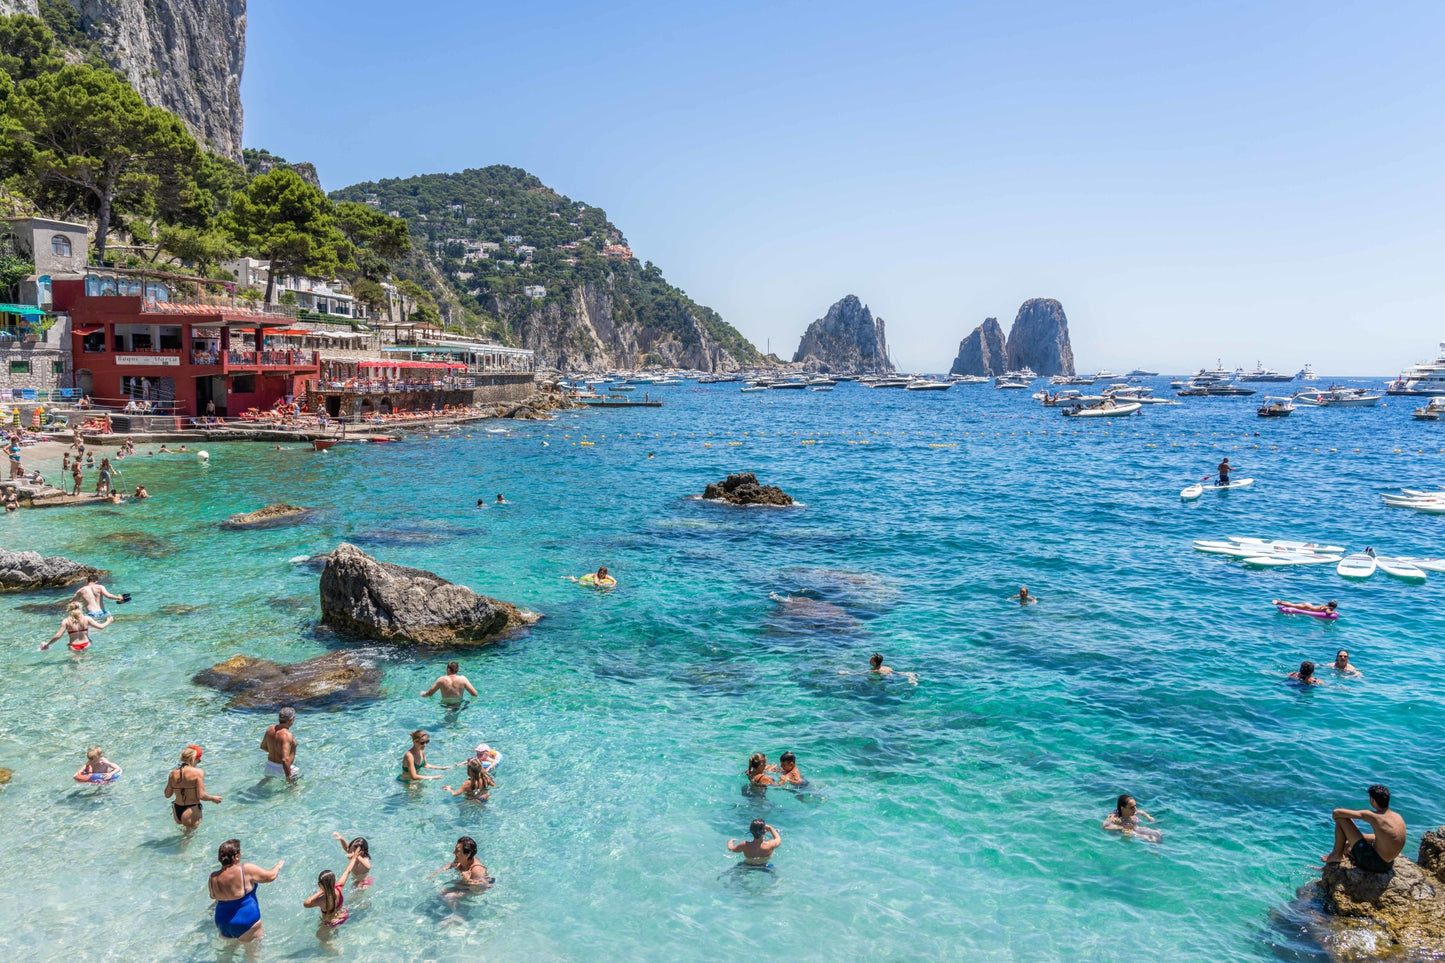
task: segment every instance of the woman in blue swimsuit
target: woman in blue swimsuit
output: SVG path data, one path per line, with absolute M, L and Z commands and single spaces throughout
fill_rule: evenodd
M 272 882 L 277 878 L 285 860 L 280 861 L 269 871 L 248 863 L 241 863 L 240 840 L 232 839 L 221 844 L 217 855 L 222 868 L 209 877 L 208 886 L 210 895 L 216 901 L 214 918 L 219 934 L 223 939 L 249 943 L 262 937 L 263 931 L 255 889 L 257 884 Z

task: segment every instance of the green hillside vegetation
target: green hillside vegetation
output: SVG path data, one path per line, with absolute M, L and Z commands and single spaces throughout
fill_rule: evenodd
M 590 283 L 606 290 L 613 298 L 614 318 L 675 333 L 685 344 L 697 342 L 688 319 L 694 316 L 721 347 L 742 362 L 756 362 L 760 357 L 755 347 L 713 310 L 698 304 L 668 282 L 654 264 L 603 254 L 608 245 L 626 245 L 625 237 L 600 208 L 570 200 L 522 169 L 498 165 L 451 174 L 436 174 L 358 184 L 332 193 L 333 200 L 366 204 L 386 215 L 394 213 L 407 221 L 417 251 L 429 255 L 437 275 L 415 259 L 399 268 L 446 302 L 455 303 L 487 333 L 515 343 L 521 319 L 550 305 L 569 312 L 577 289 Z M 530 284 L 546 287 L 545 300 L 526 297 L 522 289 Z M 498 248 L 478 252 L 475 241 L 496 244 Z M 466 242 L 474 242 L 470 257 Z

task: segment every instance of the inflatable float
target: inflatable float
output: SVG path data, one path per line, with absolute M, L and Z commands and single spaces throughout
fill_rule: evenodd
M 1276 603 L 1276 607 L 1279 612 L 1283 614 L 1294 615 L 1303 615 L 1331 621 L 1339 619 L 1339 613 L 1336 611 L 1318 611 L 1303 609 L 1280 603 Z

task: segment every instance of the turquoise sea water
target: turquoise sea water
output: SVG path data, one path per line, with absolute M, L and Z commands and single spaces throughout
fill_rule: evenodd
M 265 959 L 700 958 L 778 951 L 808 958 L 1183 960 L 1322 958 L 1290 901 L 1330 842 L 1329 808 L 1363 805 L 1366 784 L 1387 782 L 1411 828 L 1408 855 L 1442 814 L 1441 592 L 1445 575 L 1415 587 L 1381 577 L 1352 585 L 1326 570 L 1259 572 L 1189 550 L 1191 538 L 1255 535 L 1323 539 L 1400 555 L 1445 549 L 1445 519 L 1383 508 L 1378 491 L 1445 482 L 1445 426 L 1410 421 L 1407 400 L 1368 410 L 1303 409 L 1287 420 L 1256 419 L 1250 400 L 1197 399 L 1128 419 L 1070 423 L 1018 393 L 968 386 L 937 394 L 862 390 L 756 394 L 687 385 L 660 410 L 566 413 L 553 424 L 482 423 L 448 437 L 314 452 L 212 444 L 209 467 L 182 456 L 124 461 L 126 484 L 145 483 L 157 498 L 111 510 L 22 512 L 0 520 L 0 544 L 79 558 L 112 569 L 111 588 L 136 595 L 85 655 L 36 651 L 60 617 L 16 608 L 44 598 L 4 596 L 6 656 L 0 688 L 0 765 L 15 771 L 0 793 L 0 956 L 11 959 L 212 959 L 220 955 L 205 887 L 220 841 L 239 836 L 248 862 L 287 861 L 278 882 L 261 887 Z M 191 684 L 193 673 L 238 652 L 293 662 L 345 644 L 315 629 L 317 572 L 287 561 L 344 541 L 547 614 L 526 636 L 459 656 L 482 698 L 456 716 L 419 697 L 447 657 L 367 646 L 385 673 L 385 699 L 297 719 L 299 785 L 260 784 L 259 738 L 271 717 L 227 710 L 225 695 Z M 485 806 L 394 780 L 412 728 L 429 729 L 433 762 L 461 761 L 483 739 L 506 754 Z M 323 944 L 305 899 L 319 871 L 344 867 L 332 830 L 369 837 L 377 884 L 348 899 L 352 919 Z M 208 790 L 225 798 L 184 843 L 160 792 L 181 746 L 203 744 Z M 464 832 L 498 881 L 446 929 L 438 869 Z M 738 469 L 785 488 L 801 508 L 736 510 L 688 498 Z M 812 784 L 807 791 L 744 792 L 747 755 L 793 749 Z M 773 873 L 741 872 L 724 845 L 762 815 L 784 834 Z M 267 532 L 219 533 L 221 518 L 279 500 L 317 508 L 311 524 Z M 1133 792 L 1166 835 L 1158 846 L 1098 829 L 1119 791 Z M 1326 665 L 1345 646 L 1365 677 L 1303 692 L 1281 681 L 1305 657 Z M 1255 488 L 1182 504 L 1177 491 L 1228 455 Z M 118 785 L 94 790 L 69 781 L 93 743 L 126 769 Z M 1275 614 L 1270 598 L 1338 599 L 1346 616 L 1335 625 Z M 621 587 L 601 595 L 563 580 L 604 563 Z M 873 650 L 921 682 L 877 681 L 860 673 Z M 1023 583 L 1043 601 L 1024 610 L 1007 598 Z M 502 491 L 513 504 L 477 510 Z

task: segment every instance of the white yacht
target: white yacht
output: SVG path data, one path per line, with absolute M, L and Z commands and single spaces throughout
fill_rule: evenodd
M 1397 379 L 1388 386 L 1387 393 L 1393 395 L 1415 395 L 1430 396 L 1445 395 L 1445 342 L 1440 342 L 1438 356 L 1432 361 L 1413 365 L 1403 371 Z
M 1159 372 L 1148 371 L 1140 368 L 1136 368 L 1128 373 L 1127 377 L 1133 378 L 1136 377 L 1157 377 Z
M 952 382 L 944 381 L 938 381 L 920 378 L 912 381 L 906 385 L 906 390 L 913 391 L 945 391 L 952 387 Z
M 1265 368 L 1261 363 L 1257 361 L 1256 368 L 1239 376 L 1239 380 L 1246 382 L 1288 382 L 1294 380 L 1294 377 L 1272 369 Z
M 1318 377 L 1313 370 L 1311 364 L 1306 364 L 1296 376 L 1299 381 L 1310 382 L 1318 380 Z
M 1028 389 L 1031 384 L 1032 378 L 1026 378 L 1019 372 L 1010 372 L 995 378 L 994 385 L 995 389 Z
M 953 384 L 964 385 L 986 384 L 989 380 L 987 377 L 971 375 L 951 375 L 950 380 Z

